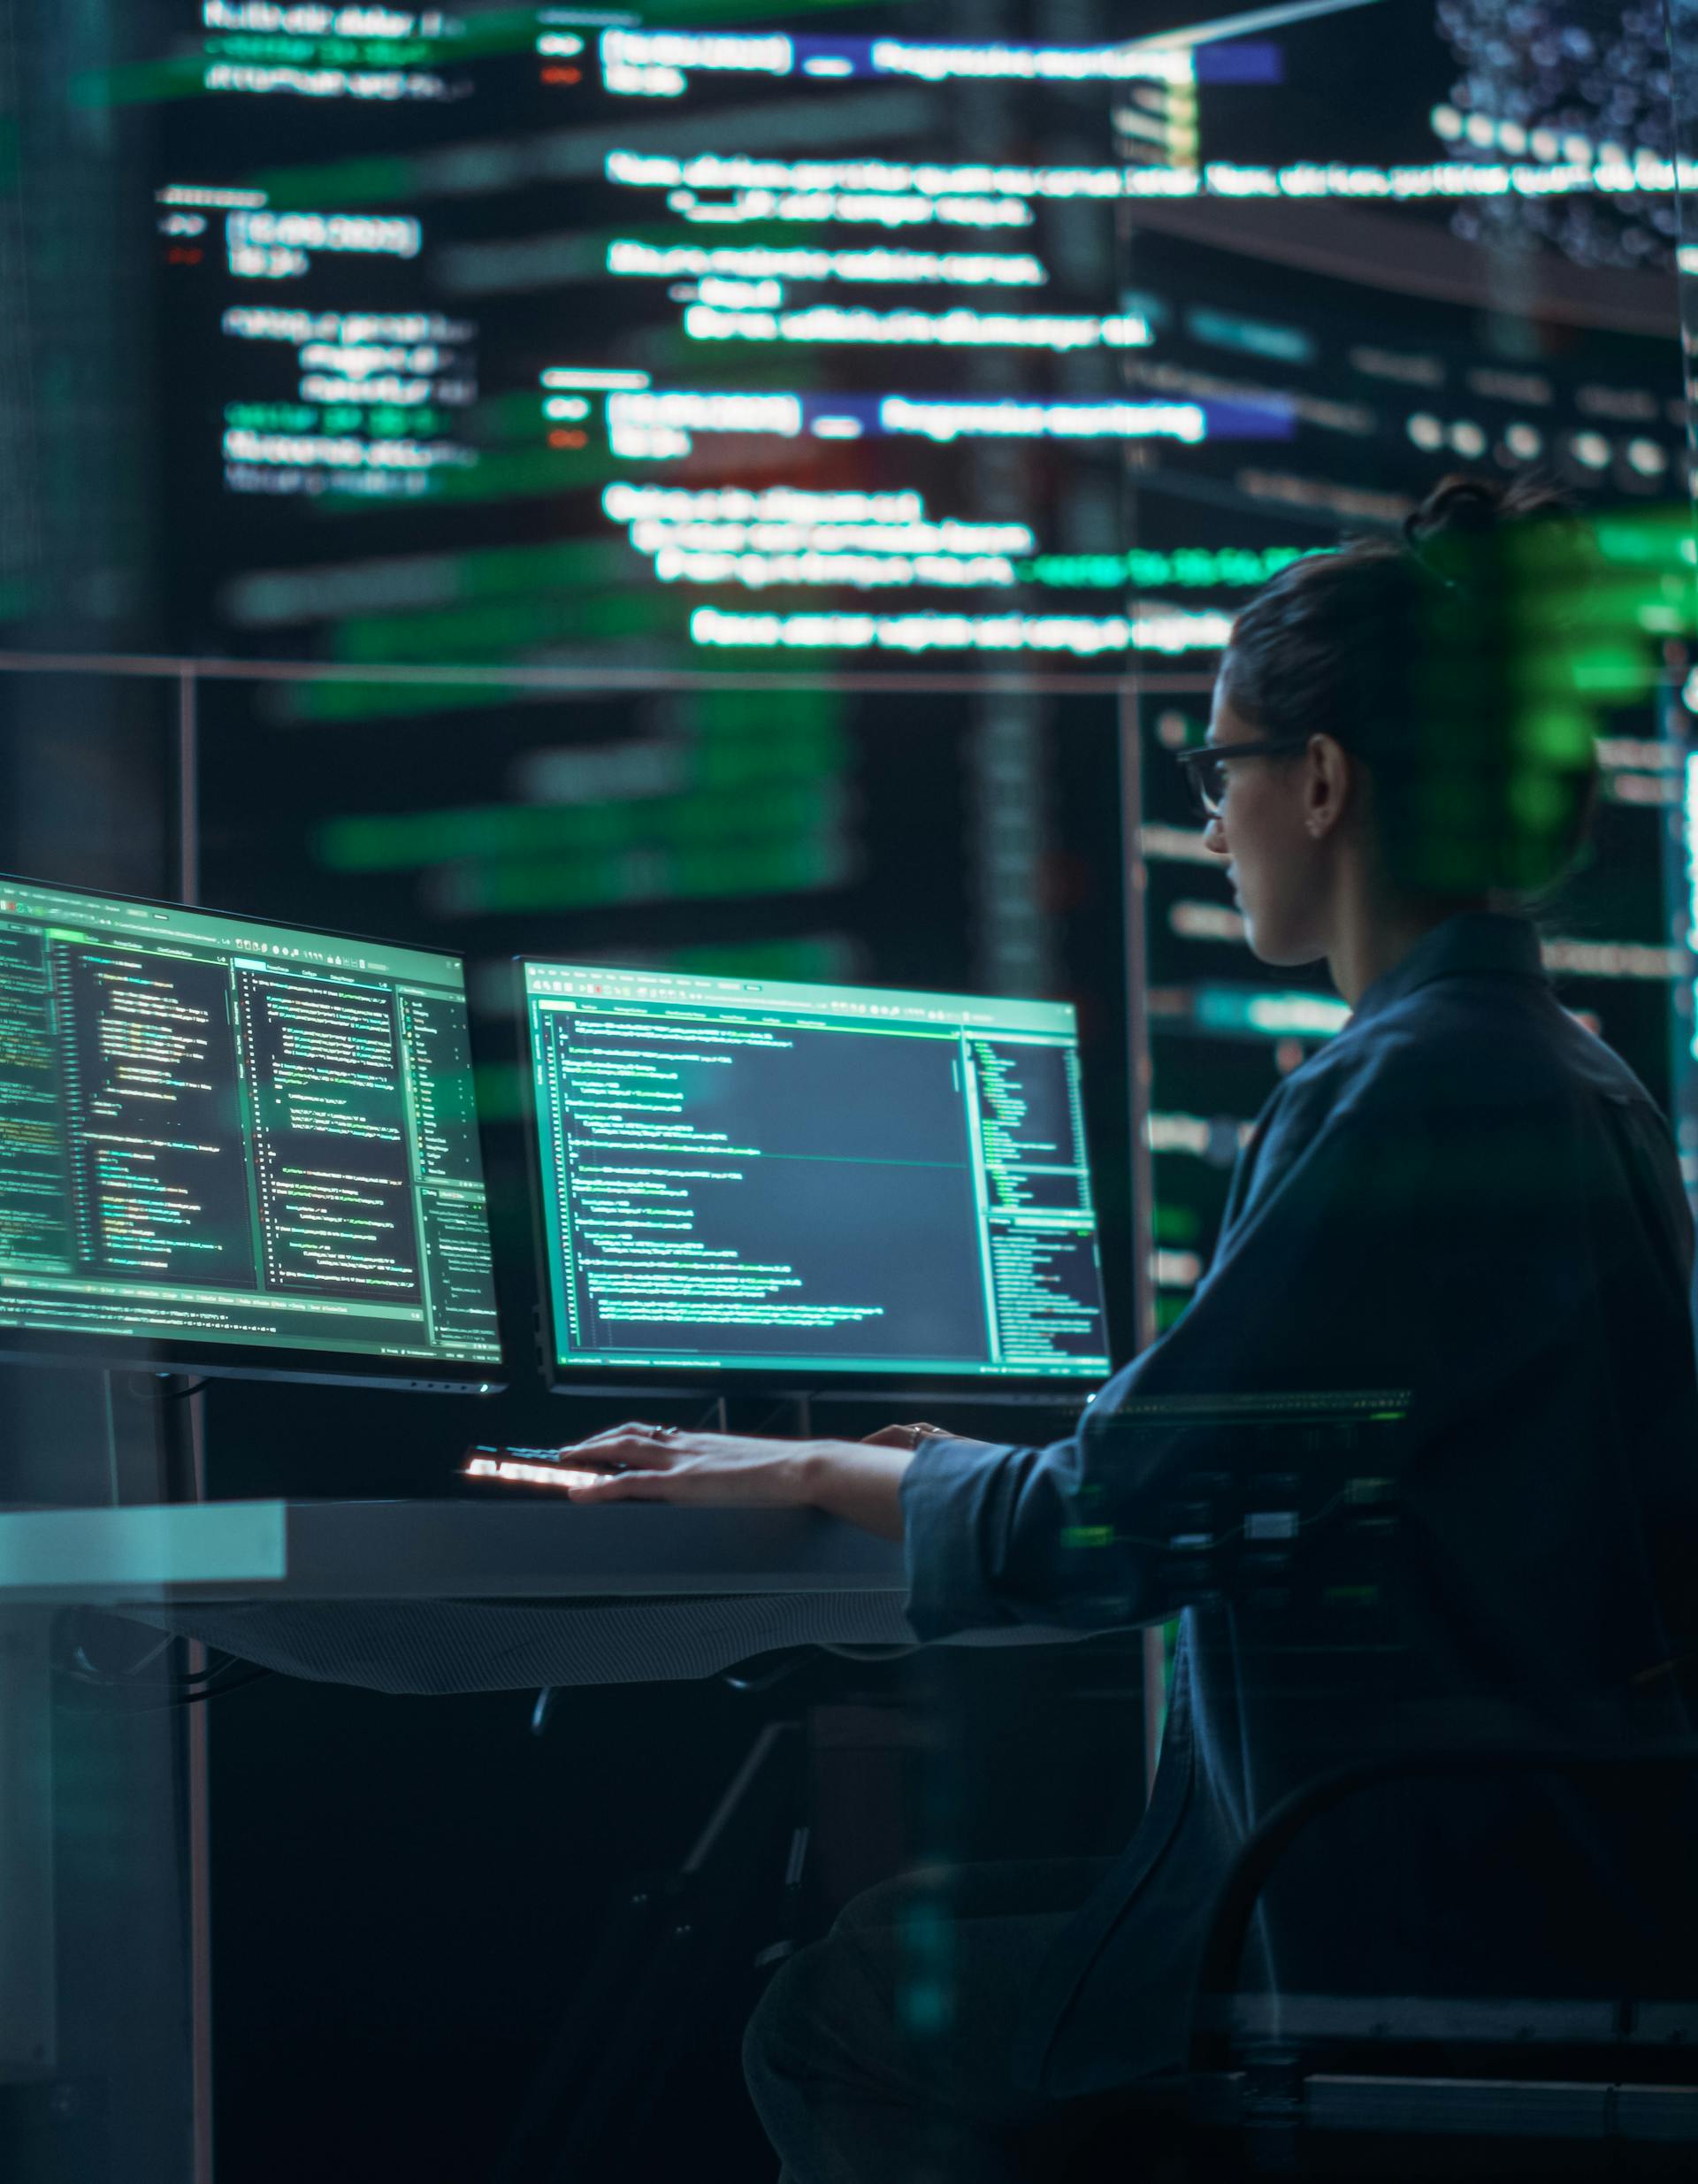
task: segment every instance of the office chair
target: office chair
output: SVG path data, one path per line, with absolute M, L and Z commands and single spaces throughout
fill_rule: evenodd
M 1238 1976 L 1251 1920 L 1274 1871 L 1310 1825 L 1354 1795 L 1401 1780 L 1558 1775 L 1572 1778 L 1668 1775 L 1698 1768 L 1698 1739 L 1631 1753 L 1570 1747 L 1496 1751 L 1450 1748 L 1363 1760 L 1325 1772 L 1281 1801 L 1244 1842 L 1215 1902 L 1193 2005 L 1188 2071 L 1181 2082 L 1105 2102 L 1050 2174 L 1071 2184 L 1148 2184 L 1156 2178 L 1202 2184 L 1229 2177 L 1324 2176 L 1373 2180 L 1477 2174 L 1538 2181 L 1698 2174 L 1698 1965 L 1690 2001 L 1281 1996 L 1275 2021 L 1267 1997 L 1240 1993 Z

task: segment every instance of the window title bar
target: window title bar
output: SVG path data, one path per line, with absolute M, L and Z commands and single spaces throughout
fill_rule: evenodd
M 1072 1003 L 691 975 L 632 968 L 596 968 L 521 959 L 527 997 L 651 1008 L 699 1006 L 720 1009 L 769 1010 L 864 1021 L 869 1025 L 937 1025 L 966 1030 L 1043 1036 L 1069 1041 L 1076 1037 L 1076 1012 Z
M 141 900 L 50 889 L 0 877 L 0 922 L 61 929 L 84 924 L 106 935 L 156 944 L 186 945 L 249 956 L 272 967 L 299 967 L 372 975 L 463 991 L 464 966 L 458 956 L 409 949 L 378 941 L 321 933 Z

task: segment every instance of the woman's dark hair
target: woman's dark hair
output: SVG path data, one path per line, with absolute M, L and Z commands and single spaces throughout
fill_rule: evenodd
M 1550 487 L 1457 475 L 1443 480 L 1404 522 L 1403 541 L 1364 540 L 1288 564 L 1260 590 L 1237 617 L 1222 671 L 1233 706 L 1267 737 L 1328 735 L 1367 766 L 1373 783 L 1376 839 L 1391 883 L 1405 893 L 1463 899 L 1541 893 L 1561 877 L 1583 840 L 1595 786 L 1596 756 L 1590 720 L 1575 688 L 1569 652 L 1587 568 L 1586 533 L 1564 499 Z

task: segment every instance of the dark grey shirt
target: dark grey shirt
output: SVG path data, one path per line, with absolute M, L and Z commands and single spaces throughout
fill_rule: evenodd
M 1279 1087 L 1241 1155 L 1215 1259 L 1181 1322 L 1100 1391 L 1074 1438 L 1044 1449 L 937 1442 L 921 1449 L 904 1483 L 912 1620 L 924 1636 L 1024 1619 L 1105 1628 L 1182 1616 L 1170 1711 L 1151 1806 L 1113 1874 L 1059 1946 L 1029 2008 L 1015 2065 L 1023 2079 L 1066 2095 L 1176 2063 L 1207 1909 L 1240 1840 L 1276 1799 L 1318 1768 L 1373 1751 L 1483 1739 L 1636 1739 L 1683 1728 L 1677 1663 L 1698 1649 L 1698 1391 L 1690 1314 L 1693 1231 L 1668 1130 L 1633 1072 L 1556 1002 L 1524 920 L 1472 914 L 1444 923 L 1365 994 L 1342 1032 Z M 1679 1978 L 1698 1932 L 1690 1804 L 1675 1792 L 1592 1793 L 1546 1781 L 1530 1788 L 1419 1787 L 1352 1800 L 1306 1842 L 1271 1891 L 1247 1976 L 1282 1992 L 1593 1992 Z M 1178 1418 L 1105 1432 L 1103 1423 L 1132 1398 L 1227 1398 L 1312 1391 L 1407 1390 L 1391 1591 L 1396 1642 L 1372 1677 L 1345 1653 L 1295 1674 L 1268 1651 L 1232 1598 L 1193 1599 L 1158 1542 L 1191 1478 L 1244 1463 L 1243 1437 Z

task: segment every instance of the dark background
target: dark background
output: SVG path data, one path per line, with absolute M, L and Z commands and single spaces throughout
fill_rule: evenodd
M 1204 1038 L 1184 1014 L 1199 985 L 1319 992 L 1319 977 L 1266 972 L 1231 936 L 1181 931 L 1181 907 L 1229 908 L 1220 875 L 1132 838 L 1128 822 L 1194 832 L 1170 756 L 1206 717 L 1209 655 L 1151 660 L 1134 699 L 1064 658 L 963 684 L 960 660 L 878 681 L 868 660 L 727 661 L 717 679 L 677 680 L 682 600 L 600 531 L 596 468 L 566 452 L 539 470 L 535 373 L 585 326 L 677 380 L 751 385 L 752 357 L 681 349 L 656 283 L 592 286 L 490 303 L 478 433 L 496 473 L 541 484 L 448 509 L 331 513 L 220 497 L 216 452 L 230 355 L 211 332 L 230 283 L 161 261 L 151 191 L 160 179 L 218 181 L 275 157 L 304 165 L 568 125 L 513 57 L 489 65 L 486 111 L 367 114 L 299 102 L 70 96 L 100 55 L 126 65 L 191 48 L 195 10 L 175 0 L 88 13 L 8 0 L 0 88 L 28 187 L 0 187 L 0 373 L 24 395 L 0 412 L 5 646 L 61 664 L 0 678 L 0 835 L 5 867 L 49 880 L 171 895 L 181 884 L 180 731 L 190 703 L 198 733 L 198 895 L 210 906 L 466 953 L 511 1388 L 492 1400 L 227 1383 L 204 1396 L 214 1495 L 441 1495 L 468 1441 L 551 1442 L 614 1422 L 610 1404 L 547 1398 L 535 1368 L 532 1217 L 519 1117 L 516 954 L 1075 1000 L 1114 1354 L 1183 1307 L 1187 1282 L 1152 1277 L 1151 1250 L 1206 1256 L 1239 1128 L 1313 1041 Z M 671 2078 L 625 2108 L 626 2142 L 585 2158 L 582 2182 L 768 2170 L 735 2058 L 759 1948 L 913 1859 L 1110 1850 L 1136 1816 L 1141 1733 L 1136 1640 L 1060 1651 L 804 1661 L 763 1689 L 712 1682 L 564 1692 L 535 1737 L 531 1692 L 406 1700 L 272 1678 L 211 1702 L 218 2167 L 226 2184 L 362 2174 L 461 2184 L 486 2175 L 634 1876 L 677 1864 L 762 1725 L 795 1718 L 710 1897 L 724 1914 Z M 1328 544 L 1357 526 L 1386 532 L 1450 467 L 1515 468 L 1511 428 L 1536 426 L 1542 465 L 1596 506 L 1655 509 L 1674 493 L 1685 430 L 1667 254 L 1625 286 L 1490 219 L 1469 240 L 1443 212 L 1308 217 L 1288 233 L 1051 208 L 1006 242 L 1053 262 L 1055 309 L 1151 308 L 1161 340 L 1127 367 L 1275 390 L 1305 402 L 1293 440 L 1056 461 L 1027 448 L 910 452 L 936 511 L 1031 520 L 1044 552 Z M 1387 4 L 1291 34 L 1285 88 L 1204 93 L 1207 157 L 1436 157 L 1425 115 L 1457 73 L 1425 5 Z M 1669 946 L 1681 934 L 1664 882 L 1678 770 L 1617 768 L 1607 780 L 1593 862 L 1549 920 L 1555 934 Z M 258 632 L 230 619 L 230 579 L 434 550 L 483 572 L 448 608 L 357 607 Z M 941 156 L 1106 162 L 1116 155 L 1104 96 L 999 86 L 933 101 Z M 6 1385 L 11 1498 L 100 1498 L 99 1385 L 79 1375 L 13 1375 Z M 1109 358 L 825 357 L 785 358 L 786 385 L 1115 390 Z M 1159 10 L 923 1 L 832 16 L 844 27 L 1088 42 L 1171 22 Z M 98 1920 L 131 1820 L 85 1721 L 62 1724 L 60 1750 L 91 1785 L 65 1852 L 88 1994 L 98 1984 Z M 436 212 L 450 241 L 640 225 L 626 194 L 557 180 L 520 203 L 468 194 Z M 1576 977 L 1563 986 L 1664 1099 L 1674 1095 L 1671 982 Z M 165 662 L 180 644 L 216 658 L 310 657 L 371 672 L 324 684 L 73 671 L 66 655 Z M 653 671 L 647 685 L 566 690 L 403 681 L 400 670 L 567 665 L 616 653 Z M 1207 1125 L 1207 1153 L 1134 1153 L 1134 1070 L 1142 1104 Z M 539 584 L 471 558 L 511 545 L 593 548 Z M 799 1905 L 778 1887 L 802 1803 L 817 1830 Z M 411 293 L 394 268 L 333 269 L 361 306 Z M 970 1429 L 1048 1437 L 1065 1418 L 972 1412 Z M 1124 588 L 1044 594 L 1068 612 L 1120 611 Z M 1657 732 L 1649 701 L 1604 724 L 1621 737 Z M 1243 594 L 1221 585 L 1159 596 L 1228 609 Z M 838 449 L 811 483 L 853 486 L 864 473 Z M 338 204 L 407 211 L 367 179 Z M 1266 328 L 1300 336 L 1296 363 L 1254 347 Z M 1549 383 L 1548 400 L 1503 392 L 1506 372 Z M 942 249 L 996 242 L 966 230 L 914 239 Z M 715 87 L 713 105 L 759 108 L 746 83 Z M 662 102 L 623 101 L 620 125 L 649 124 Z M 1634 469 L 1635 437 L 1664 451 L 1664 471 Z M 846 1406 L 843 1432 L 885 1422 Z

